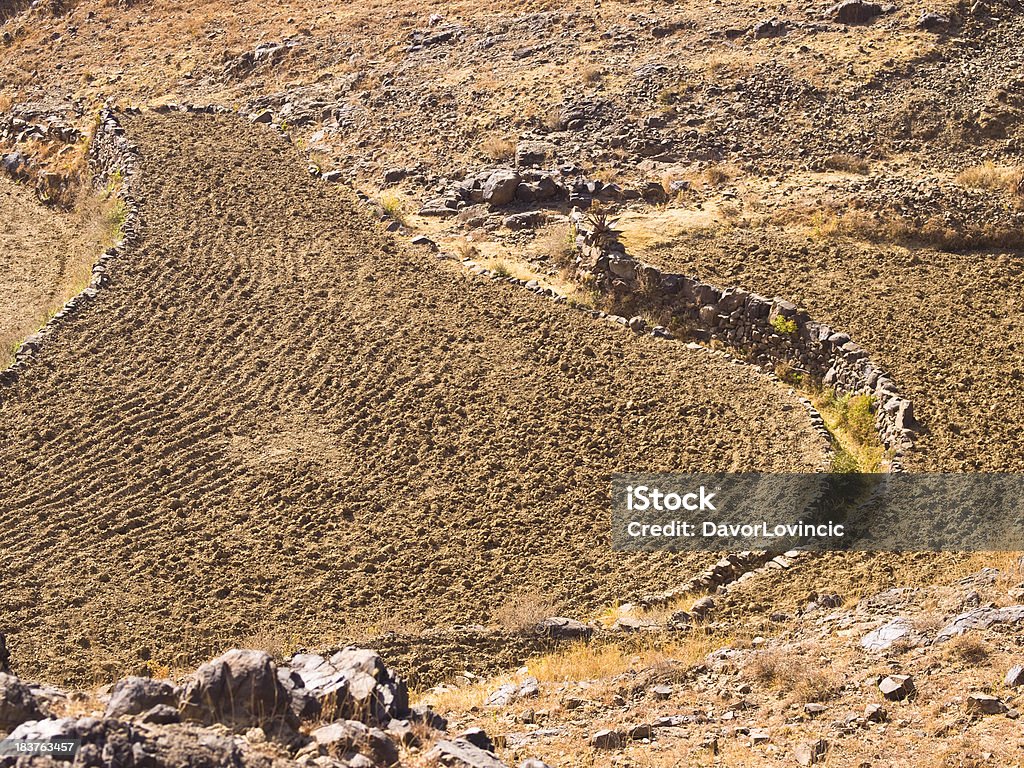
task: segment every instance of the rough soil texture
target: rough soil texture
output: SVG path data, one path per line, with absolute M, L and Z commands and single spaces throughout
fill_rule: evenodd
M 260 633 L 288 632 L 293 645 L 337 644 L 371 626 L 487 622 L 495 608 L 516 592 L 543 595 L 580 613 L 684 580 L 705 564 L 700 558 L 620 557 L 607 550 L 608 483 L 613 470 L 812 470 L 824 462 L 819 444 L 799 403 L 749 370 L 593 321 L 582 313 L 467 274 L 456 265 L 401 246 L 357 209 L 348 192 L 309 178 L 296 151 L 270 131 L 231 119 L 149 116 L 124 120 L 142 155 L 142 240 L 133 254 L 112 271 L 112 288 L 65 327 L 0 408 L 0 524 L 6 533 L 0 560 L 0 609 L 26 676 L 79 681 L 148 665 L 186 665 Z
M 1024 378 L 1024 363 L 1019 352 L 1024 339 L 1024 269 L 1017 255 L 990 253 L 951 253 L 928 249 L 827 242 L 781 231 L 757 233 L 756 242 L 747 231 L 737 230 L 712 239 L 683 237 L 675 241 L 670 249 L 651 255 L 655 263 L 725 285 L 736 284 L 769 295 L 784 295 L 807 309 L 812 316 L 850 332 L 877 362 L 891 369 L 912 402 L 925 430 L 915 450 L 906 456 L 907 469 L 921 471 L 1020 471 L 1024 449 L 1024 405 L 1018 395 Z

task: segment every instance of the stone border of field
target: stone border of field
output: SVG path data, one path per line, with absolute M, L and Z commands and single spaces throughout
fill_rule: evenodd
M 585 216 L 577 215 L 574 222 L 576 230 L 576 269 L 578 280 L 596 285 L 600 290 L 620 296 L 635 296 L 652 305 L 663 307 L 685 318 L 693 332 L 706 342 L 718 342 L 738 352 L 744 359 L 769 371 L 783 363 L 820 381 L 840 395 L 867 395 L 877 403 L 875 427 L 884 448 L 893 453 L 888 472 L 904 472 L 901 459 L 905 452 L 914 448 L 920 426 L 913 415 L 912 403 L 901 394 L 890 374 L 871 360 L 866 351 L 846 334 L 810 318 L 807 313 L 785 299 L 765 297 L 738 287 L 720 288 L 688 275 L 663 272 L 628 255 L 623 244 L 589 224 Z M 666 328 L 655 328 L 653 334 L 672 336 Z

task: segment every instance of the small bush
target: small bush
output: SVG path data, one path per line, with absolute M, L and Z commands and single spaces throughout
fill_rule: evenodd
M 492 267 L 493 275 L 499 278 L 507 278 L 512 276 L 512 272 L 506 261 L 496 261 Z
M 776 332 L 785 335 L 791 335 L 797 332 L 797 324 L 795 320 L 788 319 L 780 315 L 776 315 L 771 321 L 771 325 Z
M 393 193 L 385 193 L 381 195 L 379 202 L 382 208 L 386 214 L 404 226 L 406 222 L 406 209 L 405 204 L 401 197 Z
M 544 619 L 558 615 L 558 609 L 557 604 L 550 600 L 534 594 L 520 594 L 512 597 L 495 609 L 492 615 L 492 621 L 501 628 L 514 631 L 531 628 Z
M 589 63 L 581 66 L 579 70 L 581 79 L 586 83 L 592 84 L 601 80 L 603 75 L 603 69 L 598 65 Z
M 945 644 L 945 654 L 949 659 L 976 665 L 987 661 L 991 652 L 988 646 L 982 639 L 975 635 L 966 633 L 953 638 Z
M 818 702 L 833 698 L 841 691 L 843 684 L 843 676 L 826 660 L 810 664 L 804 650 L 776 648 L 759 651 L 754 654 L 743 670 L 744 676 L 764 685 L 776 687 L 787 691 L 793 701 Z
M 961 172 L 956 178 L 957 183 L 966 187 L 993 190 L 1000 190 L 1015 193 L 1015 181 L 1021 172 L 1019 168 L 997 166 L 990 161 L 986 163 L 968 168 Z

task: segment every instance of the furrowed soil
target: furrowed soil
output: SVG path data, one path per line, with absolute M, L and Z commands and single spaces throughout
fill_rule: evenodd
M 1019 471 L 1024 450 L 1024 406 L 1019 395 L 1024 376 L 1024 362 L 1018 353 L 1024 340 L 1024 270 L 1017 255 L 1004 253 L 959 253 L 852 242 L 827 243 L 800 237 L 799 233 L 764 231 L 755 233 L 738 230 L 713 239 L 682 237 L 666 250 L 649 255 L 654 264 L 696 275 L 720 285 L 736 284 L 769 296 L 785 296 L 807 308 L 812 316 L 850 333 L 880 365 L 888 367 L 914 404 L 916 415 L 925 427 L 916 450 L 907 456 L 905 466 L 916 471 Z
M 374 630 L 488 623 L 510 595 L 540 596 L 576 615 L 677 584 L 714 558 L 616 555 L 608 547 L 608 484 L 614 470 L 811 470 L 824 464 L 821 445 L 796 399 L 743 366 L 619 329 L 516 288 L 467 274 L 459 265 L 396 243 L 343 189 L 310 178 L 297 152 L 273 132 L 229 118 L 144 115 L 123 121 L 141 153 L 142 238 L 112 270 L 110 288 L 67 323 L 0 405 L 0 527 L 0 609 L 23 676 L 72 683 L 108 679 L 131 670 L 187 667 L 224 648 L 279 632 L 290 647 L 335 645 Z

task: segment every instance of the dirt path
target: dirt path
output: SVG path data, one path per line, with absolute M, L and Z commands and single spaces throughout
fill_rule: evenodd
M 372 629 L 487 622 L 497 608 L 519 592 L 550 598 L 572 616 L 676 583 L 702 566 L 694 557 L 613 556 L 607 545 L 607 484 L 613 470 L 809 470 L 822 463 L 821 446 L 799 405 L 747 369 L 618 330 L 508 285 L 490 283 L 394 241 L 356 208 L 347 191 L 309 178 L 297 153 L 271 132 L 230 119 L 142 116 L 124 122 L 142 152 L 142 239 L 135 253 L 112 271 L 112 289 L 70 322 L 0 408 L 0 527 L 0 621 L 10 633 L 21 673 L 69 682 L 104 677 L 142 666 L 190 664 L 228 644 L 274 639 L 287 645 L 335 643 Z

